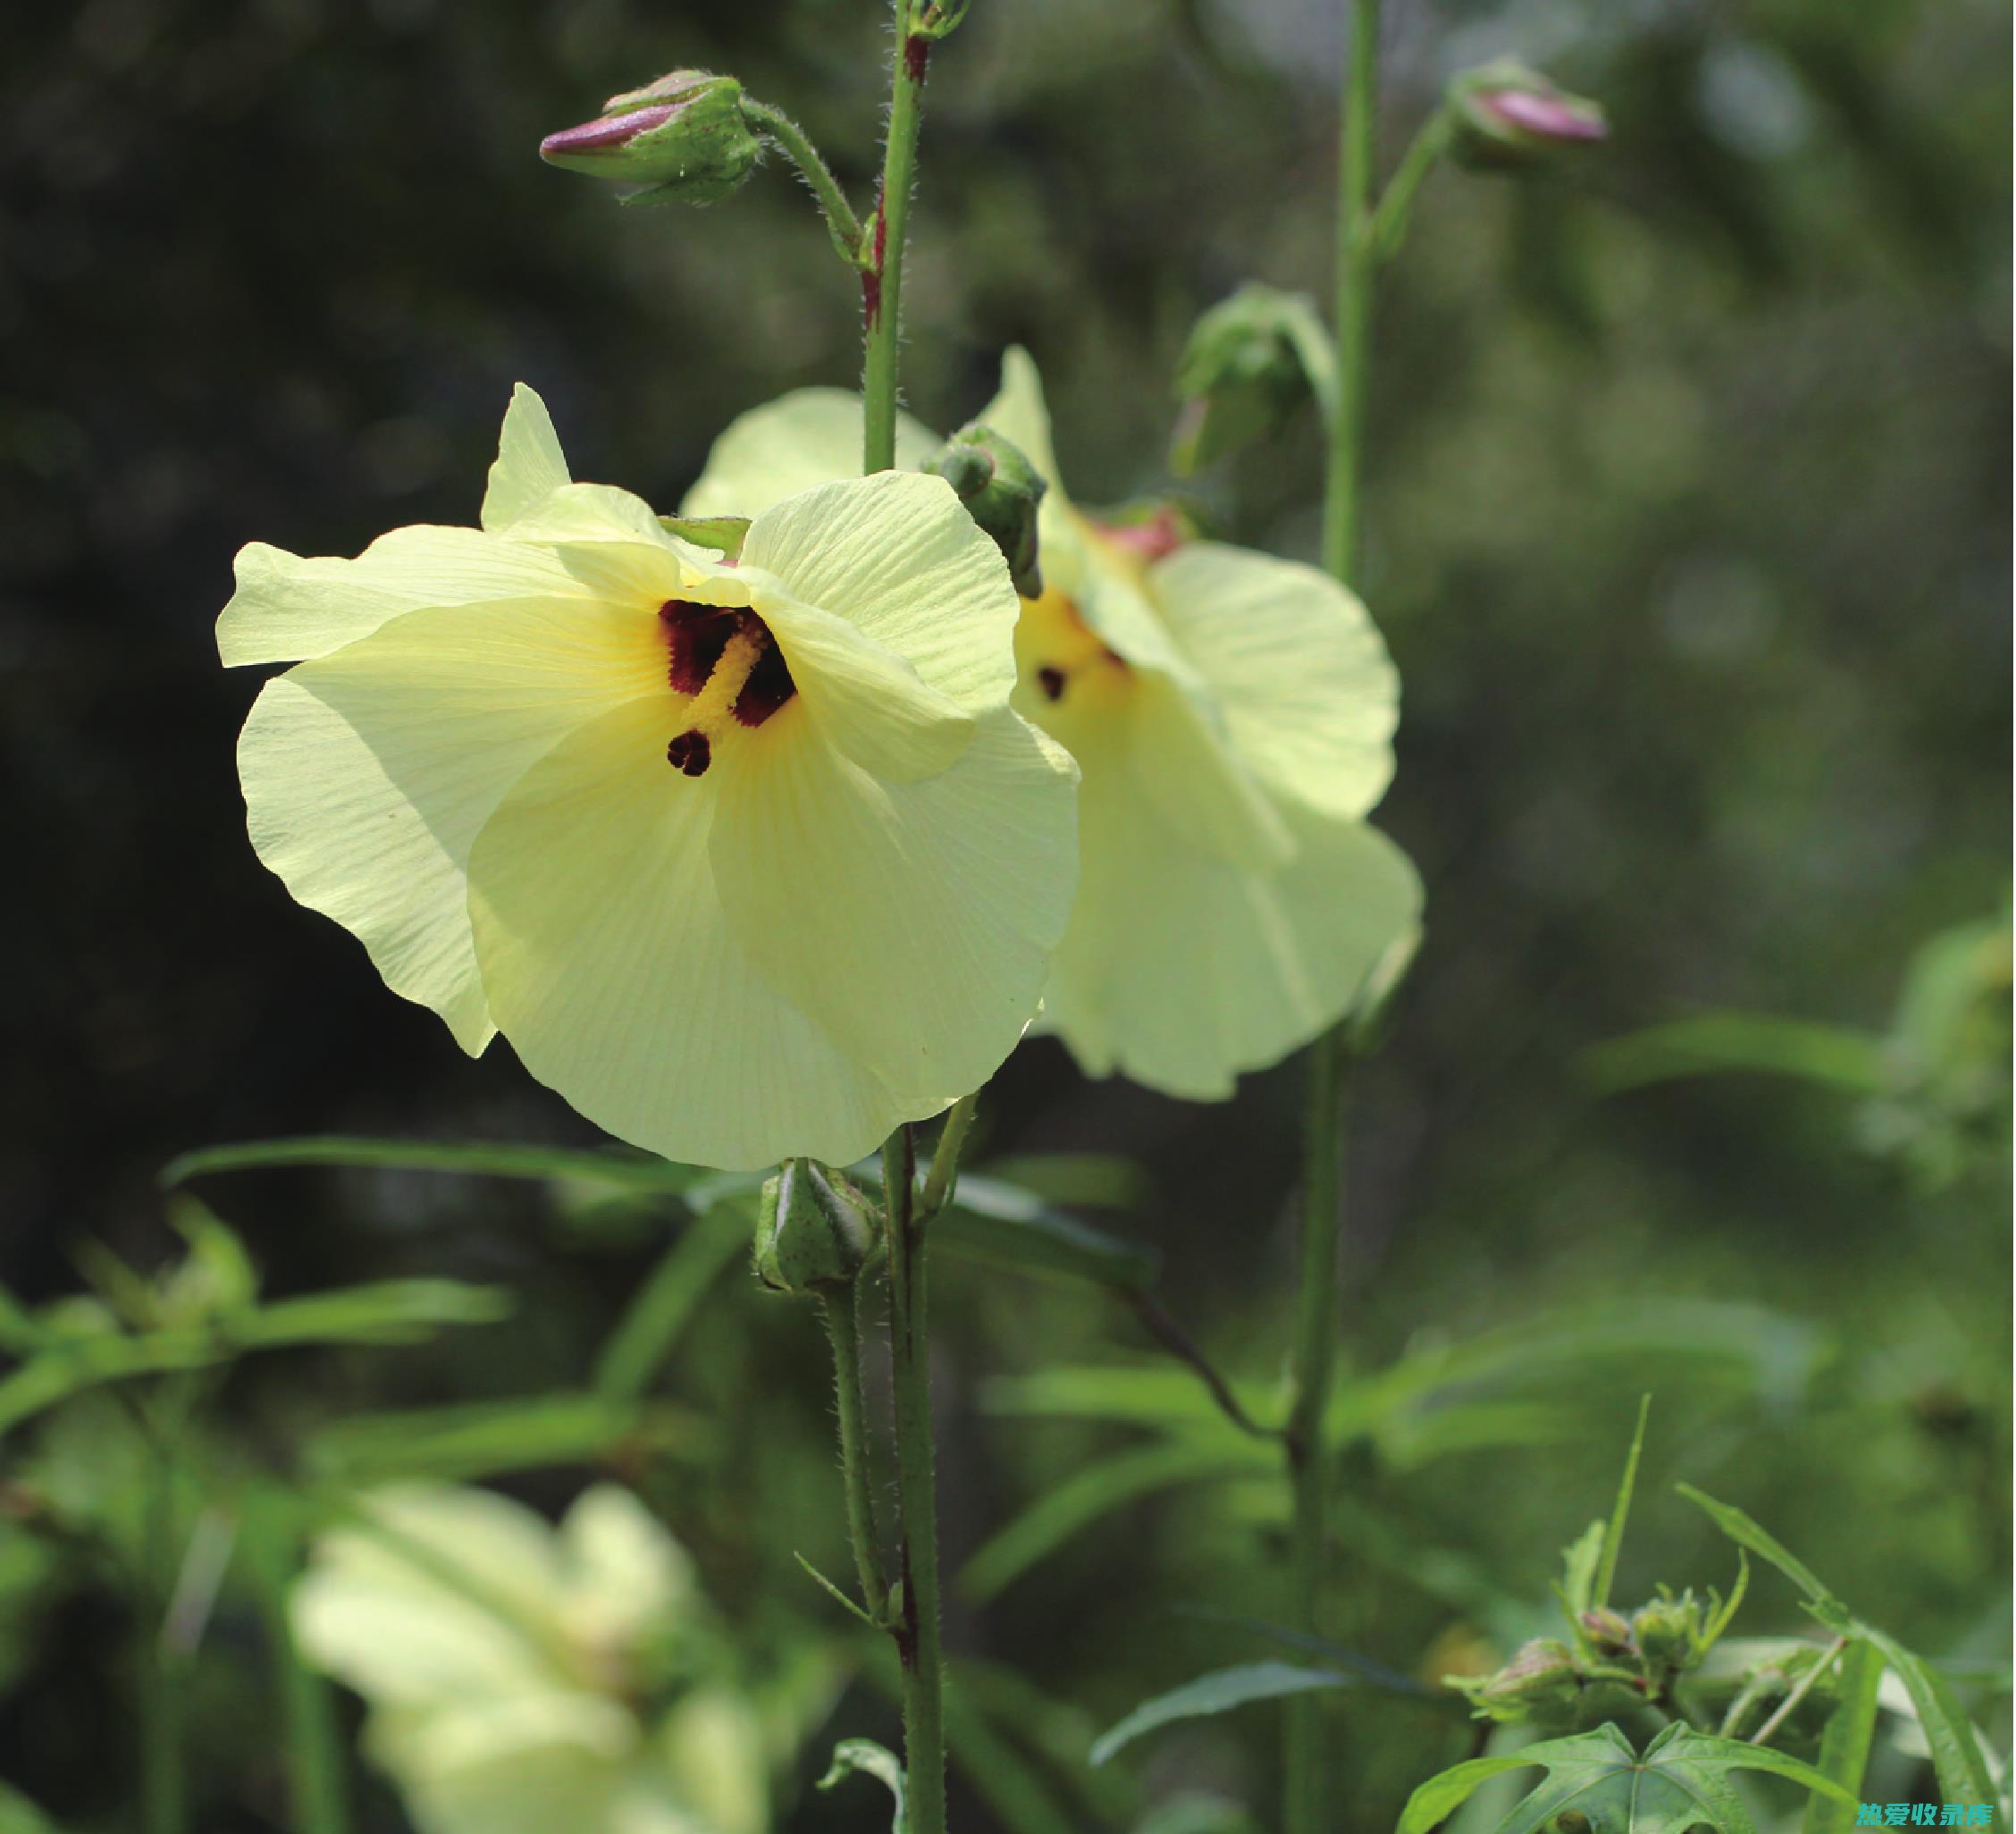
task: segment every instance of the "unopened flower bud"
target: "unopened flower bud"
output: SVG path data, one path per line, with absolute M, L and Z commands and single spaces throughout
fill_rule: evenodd
M 810 1296 L 823 1288 L 853 1281 L 869 1257 L 875 1235 L 862 1204 L 824 1167 L 809 1158 L 786 1160 L 762 1187 L 755 1239 L 755 1265 L 758 1276 L 771 1291 Z
M 636 188 L 623 201 L 710 204 L 737 189 L 757 162 L 762 145 L 743 115 L 741 86 L 734 78 L 679 70 L 640 89 L 610 97 L 599 119 L 549 136 L 542 142 L 541 155 L 550 164 Z
M 1309 299 L 1261 285 L 1249 283 L 1199 316 L 1176 367 L 1175 390 L 1181 406 L 1172 445 L 1172 462 L 1179 475 L 1189 475 L 1228 453 L 1281 429 L 1312 391 L 1300 341 L 1313 333 L 1320 341 L 1324 334 Z
M 1657 1667 L 1679 1668 L 1693 1665 L 1701 1654 L 1701 1639 L 1705 1627 L 1701 1606 L 1690 1592 L 1678 1598 L 1663 1597 L 1642 1606 L 1632 1616 L 1632 1630 L 1645 1662 Z
M 1513 60 L 1502 60 L 1458 73 L 1448 86 L 1447 99 L 1455 128 L 1450 147 L 1455 157 L 1475 169 L 1510 169 L 1574 151 L 1606 139 L 1609 129 L 1600 105 L 1563 90 L 1542 75 Z
M 1580 1613 L 1579 1623 L 1592 1649 L 1603 1656 L 1613 1656 L 1628 1653 L 1633 1648 L 1631 1627 L 1620 1613 L 1607 1607 L 1597 1607 Z
M 1451 1683 L 1470 1700 L 1475 1715 L 1513 1724 L 1572 1704 L 1579 1695 L 1583 1686 L 1572 1650 L 1557 1639 L 1536 1639 L 1523 1645 L 1505 1667 L 1481 1680 L 1451 1679 Z
M 1037 599 L 1042 593 L 1038 543 L 1038 509 L 1048 485 L 1019 448 L 985 424 L 973 423 L 957 432 L 921 468 L 946 480 L 977 525 L 995 542 L 1007 561 L 1012 583 L 1022 599 Z

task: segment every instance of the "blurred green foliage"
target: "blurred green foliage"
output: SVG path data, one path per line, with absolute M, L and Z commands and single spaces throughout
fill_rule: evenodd
M 1726 1545 L 1668 1489 L 1682 1476 L 1743 1505 L 1912 1650 L 1990 1674 L 2009 1654 L 2007 1006 L 1952 995 L 2007 926 L 2010 18 L 1991 1 L 1390 0 L 1388 159 L 1457 67 L 1514 51 L 1606 106 L 1614 139 L 1558 180 L 1431 179 L 1382 300 L 1373 391 L 1366 593 L 1407 684 L 1398 781 L 1381 813 L 1427 877 L 1429 935 L 1356 1107 L 1334 1633 L 1347 1653 L 1415 1680 L 1491 1670 L 1541 1628 L 1563 1533 L 1606 1502 L 1638 1394 L 1659 1396 L 1619 1596 L 1727 1575 Z M 207 631 L 243 539 L 348 553 L 393 523 L 470 520 L 510 382 L 542 390 L 582 469 L 675 505 L 722 425 L 785 388 L 854 375 L 858 306 L 803 192 L 775 163 L 710 214 L 629 213 L 536 159 L 538 139 L 666 68 L 708 66 L 791 110 L 865 198 L 886 46 L 871 4 L 445 6 L 433 0 L 91 0 L 13 18 L 0 96 L 0 714 L 10 1045 L 0 1085 L 0 1342 L 21 1367 L 153 1342 L 259 1275 L 256 1318 L 403 1281 L 508 1291 L 512 1314 L 406 1344 L 205 1342 L 140 1383 L 83 1389 L 0 1440 L 0 1775 L 75 1831 L 124 1825 L 138 1786 L 134 1653 L 243 1485 L 367 1483 L 417 1470 L 497 1482 L 555 1513 L 598 1471 L 633 1481 L 689 1548 L 753 1673 L 852 1633 L 794 1559 L 847 1570 L 819 1333 L 743 1274 L 743 1214 L 639 1182 L 279 1165 L 201 1186 L 248 1246 L 186 1259 L 154 1174 L 197 1143 L 322 1132 L 596 1144 L 499 1048 L 469 1063 L 429 1016 L 387 997 L 352 942 L 292 907 L 245 847 L 230 756 L 247 689 L 216 671 Z M 1155 1296 L 1264 1423 L 1278 1416 L 1298 1081 L 1289 1066 L 1209 1110 L 1080 1081 L 1047 1042 L 1019 1052 L 982 1114 L 996 1213 L 1075 1211 L 1142 1252 L 1053 1230 L 1050 1276 L 946 1256 L 937 1287 L 946 1554 L 977 1583 L 953 1600 L 955 1820 L 1022 1834 L 1139 1825 L 1191 1834 L 1272 1814 L 1273 1709 L 1214 1716 L 1088 1769 L 1093 1735 L 1189 1677 L 1279 1655 L 1281 1492 L 1124 1289 L 1071 1272 L 1158 1263 Z M 1196 317 L 1245 281 L 1325 294 L 1337 9 L 1249 0 L 984 0 L 933 64 L 908 288 L 907 395 L 931 425 L 958 425 L 989 397 L 1002 345 L 1033 349 L 1087 502 L 1167 489 L 1177 362 Z M 176 1678 L 203 1834 L 280 1826 L 285 1806 L 255 1576 L 230 1558 Z M 1855 1093 L 1741 1070 L 1593 1093 L 1591 1050 L 1717 1014 L 1885 1042 Z M 1385 1830 L 1419 1782 L 1470 1749 L 1460 1701 L 1364 1685 L 1331 1695 L 1345 1829 Z M 1316 550 L 1320 445 L 1311 415 L 1186 484 L 1197 512 L 1238 540 L 1307 557 Z M 869 1652 L 803 1764 L 791 1825 L 881 1829 L 888 1805 L 864 1784 L 808 1798 L 835 1737 L 895 1737 L 887 1677 Z M 1759 1586 L 1741 1629 L 1802 1630 L 1791 1593 Z M 164 1491 L 147 1409 L 169 1405 L 184 1452 Z M 402 1825 L 383 1784 L 356 1772 L 363 1826 Z M 1924 1764 L 1890 1750 L 1886 1791 L 1930 1789 Z

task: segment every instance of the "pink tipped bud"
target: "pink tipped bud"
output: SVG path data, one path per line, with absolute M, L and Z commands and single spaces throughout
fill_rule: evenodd
M 1602 109 L 1597 103 L 1566 92 L 1545 77 L 1513 61 L 1503 60 L 1459 73 L 1449 85 L 1447 97 L 1455 127 L 1451 150 L 1465 163 L 1478 168 L 1504 169 L 1568 154 L 1608 138 L 1609 127 Z
M 711 203 L 738 189 L 758 160 L 762 145 L 743 115 L 740 85 L 732 78 L 680 70 L 644 88 L 611 97 L 599 119 L 547 136 L 541 144 L 541 156 L 550 164 L 635 188 L 624 201 Z

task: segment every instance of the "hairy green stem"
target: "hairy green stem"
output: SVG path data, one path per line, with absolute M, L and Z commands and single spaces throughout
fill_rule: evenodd
M 837 253 L 853 268 L 862 266 L 861 227 L 843 189 L 808 136 L 780 110 L 744 95 L 742 106 L 744 118 L 791 160 L 819 202 Z
M 895 38 L 892 89 L 880 196 L 869 231 L 862 282 L 864 327 L 864 471 L 869 473 L 894 468 L 898 376 L 902 273 L 910 196 L 913 186 L 923 88 L 931 41 L 913 31 L 912 0 L 894 0 Z
M 934 1437 L 929 1384 L 925 1244 L 916 1205 L 914 1141 L 907 1123 L 893 1134 L 883 1148 L 887 1227 L 892 1358 L 901 1534 L 902 1597 L 894 1628 L 902 1670 L 907 1791 L 907 1834 L 945 1834 L 945 1795 Z
M 873 1478 L 863 1405 L 858 1308 L 861 1283 L 857 1280 L 822 1296 L 817 1303 L 833 1352 L 840 1454 L 843 1469 L 849 1530 L 859 1579 L 868 1615 L 878 1624 L 887 1621 L 888 1594 L 880 1558 L 873 1501 Z
M 1331 1467 L 1324 1419 L 1336 1360 L 1343 1141 L 1343 1068 L 1349 1047 L 1344 1024 L 1315 1040 L 1309 1055 L 1297 1318 L 1293 1353 L 1294 1403 L 1288 1438 L 1294 1506 L 1291 1539 L 1292 1627 L 1305 1635 L 1321 1635 Z M 1379 0 L 1350 0 L 1351 44 L 1343 91 L 1337 212 L 1335 294 L 1337 372 L 1328 425 L 1323 556 L 1330 571 L 1347 586 L 1356 584 L 1358 563 L 1358 493 L 1375 265 L 1370 248 L 1376 138 L 1380 25 Z M 1289 1702 L 1285 1733 L 1285 1825 L 1289 1834 L 1320 1834 L 1330 1820 L 1322 1704 L 1315 1694 Z

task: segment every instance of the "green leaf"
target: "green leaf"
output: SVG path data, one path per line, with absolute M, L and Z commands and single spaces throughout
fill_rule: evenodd
M 58 1825 L 25 1796 L 6 1784 L 0 1782 L 0 1834 L 62 1834 Z
M 514 1306 L 509 1291 L 442 1279 L 410 1279 L 382 1282 L 280 1301 L 231 1323 L 229 1340 L 242 1349 L 341 1342 L 398 1344 L 424 1342 L 442 1327 L 494 1323 L 508 1316 Z
M 1769 1562 L 1792 1579 L 1832 1628 L 1846 1616 L 1846 1608 L 1810 1569 L 1743 1511 L 1717 1501 L 1689 1484 L 1677 1484 L 1676 1490 L 1701 1508 L 1732 1541 Z
M 1854 1628 L 1898 1675 L 1911 1699 L 1931 1752 L 1944 1800 L 1971 1805 L 1997 1802 L 2001 1795 L 1985 1761 L 1978 1736 L 1946 1679 L 1932 1665 L 1885 1634 L 1858 1621 Z
M 1682 1834 L 1702 1823 L 1722 1834 L 1757 1834 L 1748 1811 L 1728 1779 L 1735 1771 L 1760 1771 L 1788 1778 L 1810 1790 L 1854 1802 L 1839 1785 L 1808 1764 L 1767 1747 L 1711 1737 L 1676 1722 L 1661 1732 L 1640 1756 L 1613 1724 L 1574 1737 L 1543 1741 L 1503 1756 L 1480 1758 L 1457 1765 L 1421 1785 L 1409 1799 L 1398 1825 L 1398 1834 L 1428 1834 L 1487 1779 L 1528 1764 L 1543 1768 L 1547 1777 L 1501 1821 L 1497 1834 L 1536 1834 L 1568 1806 L 1586 1820 L 1594 1834 Z
M 947 1252 L 1027 1273 L 1049 1275 L 1128 1292 L 1144 1291 L 1155 1285 L 1161 1259 L 1153 1249 L 1092 1227 L 1050 1207 L 1024 1190 L 984 1176 L 967 1174 L 960 1177 L 953 1203 L 932 1240 Z
M 906 1816 L 905 1773 L 900 1760 L 882 1746 L 865 1738 L 851 1738 L 836 1745 L 828 1770 L 816 1786 L 823 1790 L 833 1788 L 851 1773 L 861 1772 L 879 1779 L 895 1796 L 894 1834 L 904 1834 Z
M 615 1401 L 631 1401 L 644 1395 L 715 1281 L 735 1259 L 750 1252 L 754 1220 L 753 1192 L 722 1199 L 696 1218 L 667 1250 L 604 1343 L 596 1365 L 594 1382 L 598 1392 Z
M 708 517 L 682 517 L 660 515 L 658 520 L 669 534 L 693 543 L 724 554 L 732 560 L 738 558 L 751 523 L 751 518 L 729 516 Z
M 990 1537 L 968 1561 L 956 1582 L 962 1596 L 973 1604 L 988 1601 L 1071 1537 L 1113 1511 L 1153 1493 L 1182 1485 L 1239 1476 L 1258 1462 L 1274 1463 L 1264 1447 L 1255 1447 L 1255 1457 L 1241 1459 L 1219 1449 L 1160 1444 L 1124 1452 L 1080 1470 L 1041 1496 Z
M 1124 1211 L 1143 1207 L 1153 1197 L 1147 1174 L 1137 1162 L 1118 1155 L 1089 1153 L 1017 1156 L 994 1159 L 977 1168 L 990 1183 L 1015 1187 L 1047 1204 Z
M 1615 1505 L 1605 1527 L 1591 1594 L 1593 1608 L 1600 1609 L 1608 1606 L 1639 1466 L 1649 1416 L 1651 1395 L 1643 1396 Z
M 1869 1032 L 1770 1016 L 1725 1012 L 1703 1014 L 1653 1027 L 1597 1047 L 1583 1054 L 1582 1073 L 1600 1095 L 1611 1095 L 1668 1081 L 1709 1074 L 1749 1072 L 1789 1077 L 1861 1095 L 1877 1093 L 1886 1086 L 1882 1039 Z
M 1275 1662 L 1264 1662 L 1214 1671 L 1142 1704 L 1095 1742 L 1089 1758 L 1094 1766 L 1101 1765 L 1138 1737 L 1173 1722 L 1214 1715 L 1249 1703 L 1350 1686 L 1354 1678 L 1336 1670 L 1303 1668 Z
M 362 1488 L 415 1476 L 465 1483 L 508 1472 L 595 1461 L 638 1429 L 634 1407 L 603 1395 L 556 1393 L 525 1399 L 353 1415 L 324 1428 L 308 1443 L 304 1463 L 314 1475 Z
M 1840 1696 L 1823 1733 L 1817 1768 L 1859 1802 L 1877 1719 L 1878 1686 L 1885 1662 L 1874 1644 L 1858 1637 L 1843 1654 L 1839 1683 Z M 1808 1804 L 1802 1834 L 1848 1834 L 1855 1824 L 1856 1813 L 1839 1798 L 1816 1792 Z
M 707 1170 L 632 1153 L 497 1143 L 455 1143 L 341 1136 L 285 1139 L 214 1147 L 181 1155 L 162 1169 L 160 1182 L 168 1187 L 212 1174 L 286 1166 L 433 1172 L 533 1180 L 577 1180 L 633 1192 L 680 1193 L 711 1175 Z
M 1079 1834 L 1079 1822 L 1058 1801 L 1034 1765 L 974 1706 L 957 1670 L 947 1678 L 943 1708 L 948 1755 L 1007 1834 Z
M 1595 1578 L 1606 1536 L 1607 1524 L 1600 1519 L 1592 1522 L 1578 1538 L 1563 1551 L 1564 1576 L 1558 1593 L 1573 1617 L 1579 1618 L 1593 1603 Z

